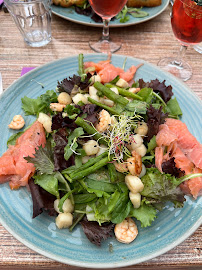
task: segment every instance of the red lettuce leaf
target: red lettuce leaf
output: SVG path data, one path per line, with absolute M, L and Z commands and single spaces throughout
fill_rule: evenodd
M 159 125 L 164 123 L 165 119 L 166 118 L 168 114 L 166 112 L 166 114 L 162 112 L 162 105 L 159 109 L 155 109 L 151 104 L 147 110 L 147 119 L 148 131 L 146 139 L 149 142 L 155 134 L 156 136 L 159 130 Z
M 34 179 L 32 178 L 30 178 L 28 183 L 32 198 L 33 204 L 33 214 L 32 218 L 34 218 L 41 214 L 43 211 L 43 210 L 47 211 L 50 216 L 56 216 L 57 214 L 57 213 L 54 208 L 54 206 L 55 196 L 51 194 L 43 189 L 38 185 L 34 183 Z
M 182 169 L 177 168 L 174 160 L 176 159 L 174 157 L 170 159 L 169 160 L 162 163 L 162 171 L 167 174 L 170 174 L 176 177 L 180 177 L 184 175 L 186 173 L 183 171 L 180 170 Z
M 170 100 L 173 95 L 172 88 L 172 86 L 171 85 L 167 86 L 165 84 L 165 80 L 162 82 L 161 83 L 158 79 L 152 80 L 149 82 L 144 82 L 144 80 L 143 79 L 139 79 L 139 87 L 142 88 L 149 87 L 147 88 L 152 88 L 154 92 L 156 92 L 160 94 L 162 98 L 165 102 L 166 103 Z
M 114 224 L 110 223 L 102 224 L 102 226 L 100 226 L 97 222 L 93 221 L 88 221 L 87 219 L 83 219 L 80 223 L 82 226 L 83 230 L 90 242 L 98 246 L 101 246 L 101 241 L 113 236 L 113 232 Z
M 60 82 L 58 80 L 58 84 L 57 87 L 59 92 L 68 92 L 66 93 L 71 94 L 72 89 L 73 91 L 74 86 L 77 86 L 82 90 L 86 89 L 90 84 L 90 81 L 89 81 L 92 76 L 92 74 L 88 73 L 85 79 L 86 80 L 82 80 L 80 76 L 74 74 L 73 77 L 69 77 L 69 79 L 65 78 L 64 80 Z
M 74 120 L 69 118 L 70 117 L 63 117 L 61 112 L 57 114 L 52 117 L 52 125 L 51 129 L 53 130 L 57 130 L 61 128 L 68 128 L 75 129 L 77 127 L 75 123 L 74 124 Z
M 65 169 L 75 164 L 75 159 L 73 154 L 67 161 L 66 161 L 64 157 L 64 149 L 68 142 L 67 137 L 68 134 L 65 128 L 61 129 L 59 129 L 54 135 L 53 133 L 53 138 L 56 145 L 55 144 L 54 151 L 54 170 L 56 171 L 60 171 Z

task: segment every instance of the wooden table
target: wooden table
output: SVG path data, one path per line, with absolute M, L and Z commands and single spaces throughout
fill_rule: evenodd
M 22 67 L 37 67 L 46 63 L 57 59 L 82 53 L 93 53 L 87 44 L 91 37 L 97 41 L 101 34 L 101 28 L 95 28 L 73 23 L 53 15 L 52 20 L 52 42 L 43 48 L 31 48 L 26 45 L 20 35 L 9 14 L 5 14 L 1 9 L 0 14 L 0 72 L 2 73 L 4 90 L 20 76 Z M 179 44 L 173 35 L 170 24 L 170 5 L 163 13 L 150 21 L 129 27 L 117 28 L 111 29 L 110 34 L 114 40 L 122 40 L 123 44 L 121 50 L 117 53 L 143 59 L 151 63 L 156 64 L 163 56 L 171 56 L 179 51 Z M 68 266 L 51 260 L 44 257 L 31 250 L 19 242 L 0 225 L 0 269 L 61 269 L 73 269 L 77 270 L 81 268 Z M 165 254 L 138 265 L 128 267 L 124 269 L 179 269 L 183 270 L 190 269 L 202 269 L 201 242 L 202 226 L 196 232 L 185 241 L 170 251 Z M 193 71 L 193 77 L 186 83 L 201 99 L 202 95 L 202 56 L 192 48 L 188 48 L 185 58 L 192 65 Z

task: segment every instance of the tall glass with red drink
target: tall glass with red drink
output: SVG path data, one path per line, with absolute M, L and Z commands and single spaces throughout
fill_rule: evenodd
M 177 58 L 165 58 L 161 60 L 158 64 L 161 68 L 165 69 L 185 81 L 189 79 L 192 74 L 192 70 L 191 66 L 182 59 L 183 56 L 186 50 L 189 45 L 194 45 L 200 43 L 202 40 L 202 8 L 200 0 L 175 0 L 172 10 L 171 19 L 171 23 L 173 32 L 178 41 L 180 42 L 181 46 L 180 52 Z
M 117 44 L 109 40 L 109 23 L 112 17 L 116 16 L 123 8 L 128 0 L 89 0 L 89 2 L 95 13 L 97 13 L 103 20 L 103 24 L 104 24 L 102 36 L 101 40 L 95 43 L 89 42 L 90 47 L 95 51 L 98 52 L 114 52 L 120 49 L 121 45 L 122 44 Z

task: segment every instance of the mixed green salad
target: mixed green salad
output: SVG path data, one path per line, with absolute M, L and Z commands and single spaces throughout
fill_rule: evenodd
M 162 210 L 166 202 L 172 202 L 175 207 L 182 207 L 185 200 L 184 195 L 179 187 L 180 183 L 187 179 L 175 166 L 174 160 L 164 164 L 165 172 L 161 173 L 155 166 L 155 151 L 156 143 L 155 139 L 159 126 L 166 117 L 177 118 L 181 116 L 182 112 L 178 103 L 172 92 L 172 86 L 166 86 L 165 81 L 161 82 L 157 79 L 146 82 L 142 79 L 133 82 L 132 86 L 121 87 L 119 75 L 111 83 L 102 84 L 93 68 L 84 69 L 83 56 L 81 53 L 78 58 L 78 71 L 74 75 L 59 82 L 56 90 L 49 90 L 35 99 L 27 97 L 22 98 L 22 108 L 26 115 L 35 115 L 45 128 L 47 140 L 45 147 L 40 146 L 36 151 L 34 157 L 25 157 L 27 161 L 33 163 L 36 169 L 34 176 L 28 181 L 33 201 L 33 219 L 45 210 L 51 215 L 56 215 L 56 225 L 60 228 L 68 228 L 71 232 L 79 222 L 80 223 L 89 240 L 96 245 L 100 245 L 102 240 L 113 235 L 114 226 L 129 218 L 140 221 L 142 227 L 149 227 L 157 217 L 157 212 Z M 14 144 L 16 139 L 23 133 L 19 132 L 8 140 L 8 144 Z M 131 176 L 136 181 L 134 187 L 131 181 Z M 138 89 L 137 94 L 129 90 L 132 89 Z M 93 95 L 89 94 L 92 90 L 97 92 Z M 109 100 L 108 105 L 101 100 Z

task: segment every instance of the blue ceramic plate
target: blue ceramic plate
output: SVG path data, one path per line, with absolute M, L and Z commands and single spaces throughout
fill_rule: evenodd
M 97 23 L 90 18 L 89 16 L 81 15 L 75 12 L 74 7 L 64 8 L 59 6 L 53 5 L 52 6 L 52 13 L 61 17 L 67 20 L 77 23 L 85 25 L 99 27 L 103 27 L 103 23 Z M 145 17 L 141 18 L 135 18 L 130 15 L 130 19 L 128 22 L 124 23 L 120 23 L 118 19 L 116 19 L 110 22 L 110 27 L 121 27 L 133 25 L 141 23 L 149 20 L 157 16 L 165 10 L 169 3 L 169 0 L 162 0 L 162 4 L 160 6 L 154 7 L 151 8 L 147 7 L 142 8 L 142 11 L 149 13 L 149 15 Z
M 158 214 L 158 217 L 151 227 L 145 228 L 141 228 L 139 222 L 137 222 L 139 234 L 136 240 L 132 243 L 128 245 L 120 243 L 113 238 L 106 240 L 99 249 L 88 241 L 79 225 L 76 228 L 71 234 L 67 229 L 61 230 L 57 229 L 54 222 L 54 218 L 50 217 L 45 213 L 32 220 L 32 203 L 30 194 L 25 187 L 15 191 L 11 191 L 7 183 L 0 186 L 0 221 L 5 228 L 17 239 L 30 248 L 43 255 L 60 262 L 81 267 L 96 268 L 106 268 L 119 267 L 136 264 L 150 259 L 165 253 L 179 244 L 192 234 L 201 224 L 201 208 L 202 198 L 194 200 L 188 197 L 183 209 L 174 209 L 173 206 L 168 204 L 163 211 Z M 6 141 L 13 132 L 6 127 L 15 114 L 24 114 L 21 108 L 21 98 L 27 96 L 31 98 L 35 98 L 49 89 L 56 89 L 57 81 L 63 79 L 76 73 L 78 69 L 77 56 L 55 61 L 35 69 L 22 77 L 13 83 L 0 98 L 0 124 L 1 128 L 0 133 L 1 142 L 0 157 L 6 150 Z M 126 64 L 126 69 L 133 65 L 144 64 L 137 72 L 135 79 L 142 78 L 147 81 L 158 78 L 161 81 L 166 80 L 166 85 L 172 85 L 174 93 L 178 100 L 183 112 L 183 116 L 182 120 L 186 123 L 189 129 L 198 140 L 201 140 L 200 117 L 202 114 L 202 107 L 200 101 L 190 90 L 186 85 L 168 73 L 166 73 L 155 66 L 141 60 L 128 57 Z M 94 61 L 96 62 L 107 59 L 106 55 L 100 54 L 85 55 L 85 61 Z M 116 66 L 122 67 L 126 56 L 112 55 L 112 63 Z M 34 120 L 30 117 L 25 117 L 27 126 Z M 42 83 L 45 87 L 43 90 L 39 84 L 35 81 Z M 113 248 L 113 252 L 109 251 L 110 243 Z

